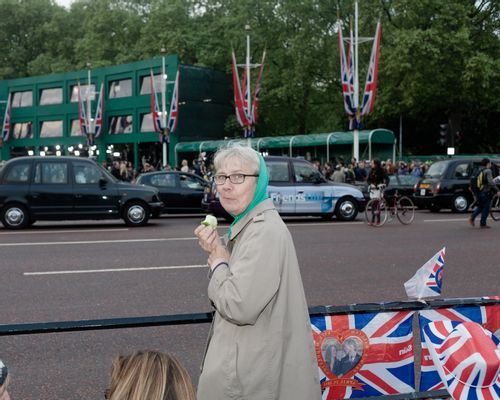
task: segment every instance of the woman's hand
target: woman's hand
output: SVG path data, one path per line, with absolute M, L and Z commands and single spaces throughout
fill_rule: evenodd
M 223 247 L 222 243 L 218 234 L 217 230 L 209 226 L 200 225 L 195 229 L 194 233 L 199 239 L 199 244 L 202 249 L 209 253 L 213 252 L 217 246 Z
M 216 246 L 210 254 L 208 258 L 208 265 L 212 268 L 214 267 L 221 262 L 225 262 L 227 263 L 229 261 L 230 255 L 226 247 L 221 244 Z

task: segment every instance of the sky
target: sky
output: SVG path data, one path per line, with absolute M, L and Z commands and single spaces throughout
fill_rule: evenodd
M 61 5 L 67 8 L 69 8 L 69 7 L 74 0 L 55 0 L 57 4 Z

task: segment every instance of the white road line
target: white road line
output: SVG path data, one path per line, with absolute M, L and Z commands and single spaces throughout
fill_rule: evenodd
M 34 246 L 67 245 L 95 244 L 125 243 L 152 242 L 178 241 L 199 240 L 195 237 L 187 237 L 185 238 L 162 238 L 140 239 L 120 239 L 116 240 L 84 241 L 53 242 L 42 242 L 20 243 L 0 243 L 0 247 Z
M 286 223 L 287 226 L 297 227 L 306 226 L 326 226 L 331 227 L 333 226 L 340 227 L 348 225 L 361 225 L 365 223 L 363 222 L 344 222 L 338 223 L 340 222 L 331 221 L 333 222 L 327 222 L 307 223 Z
M 26 276 L 45 275 L 53 275 L 76 274 L 93 273 L 116 272 L 144 271 L 157 270 L 184 269 L 203 268 L 207 268 L 207 265 L 185 265 L 181 266 L 170 266 L 148 267 L 117 268 L 113 269 L 104 269 L 82 270 L 70 270 L 56 271 L 34 272 L 25 272 L 22 274 Z
M 467 222 L 467 219 L 465 218 L 457 218 L 453 219 L 434 219 L 424 220 L 424 222 L 459 222 Z
M 37 234 L 41 234 L 64 233 L 78 233 L 101 232 L 110 232 L 129 231 L 129 228 L 118 228 L 114 229 L 98 229 L 76 230 L 53 230 L 55 231 L 50 230 L 28 231 L 23 231 L 11 232 L 13 231 L 5 232 L 0 232 L 0 235 L 10 235 L 8 236 L 16 235 Z

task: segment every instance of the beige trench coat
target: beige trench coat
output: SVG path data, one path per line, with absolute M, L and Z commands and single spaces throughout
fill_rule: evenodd
M 228 267 L 222 264 L 215 270 L 209 282 L 208 295 L 215 308 L 214 320 L 210 334 L 198 387 L 198 400 L 217 400 L 234 399 L 257 400 L 271 399 L 288 400 L 316 400 L 321 398 L 318 370 L 307 306 L 295 250 L 291 235 L 273 205 L 272 200 L 267 199 L 258 205 L 233 227 L 231 241 L 227 244 L 231 254 Z

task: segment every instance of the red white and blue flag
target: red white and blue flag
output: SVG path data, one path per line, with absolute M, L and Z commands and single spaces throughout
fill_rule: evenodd
M 251 118 L 253 123 L 253 125 L 257 124 L 258 118 L 258 109 L 259 99 L 261 87 L 261 82 L 264 66 L 266 54 L 266 51 L 264 50 L 258 75 L 254 92 L 253 100 L 252 105 L 252 114 Z
M 445 261 L 445 247 L 444 247 L 422 266 L 411 279 L 404 283 L 405 290 L 409 298 L 422 299 L 420 298 L 427 297 L 438 296 L 441 294 L 443 269 Z
M 7 100 L 3 123 L 2 132 L 2 138 L 4 142 L 8 141 L 10 135 L 11 127 L 11 93 L 9 93 Z
M 233 84 L 233 89 L 235 106 L 236 116 L 238 121 L 241 127 L 247 128 L 250 124 L 245 108 L 244 101 L 241 89 L 238 71 L 237 72 L 237 67 L 235 55 L 234 50 L 232 53 L 232 62 Z
M 163 129 L 162 125 L 161 116 L 158 103 L 156 91 L 154 83 L 154 78 L 152 70 L 150 72 L 151 101 L 151 109 L 154 131 L 157 132 L 161 132 Z
M 354 105 L 354 79 L 353 56 L 353 41 L 352 28 L 350 31 L 350 41 L 349 45 L 348 56 L 346 56 L 343 36 L 340 21 L 338 24 L 338 36 L 339 52 L 341 72 L 341 78 L 342 90 L 344 101 L 344 106 L 346 113 L 350 116 L 354 116 L 356 112 Z
M 445 320 L 430 323 L 423 327 L 423 335 L 429 348 L 431 357 L 438 370 L 441 379 L 452 398 L 458 400 L 464 399 L 493 400 L 500 398 L 500 348 L 498 348 L 498 340 L 489 332 L 476 323 Z
M 79 122 L 81 135 L 86 136 L 87 136 L 89 132 L 86 113 L 85 105 L 83 97 L 81 95 L 81 87 L 79 81 L 78 84 L 78 102 Z
M 377 24 L 376 31 L 371 53 L 370 62 L 367 74 L 367 78 L 366 80 L 363 99 L 361 109 L 361 115 L 364 116 L 368 115 L 373 109 L 375 103 L 377 82 L 378 70 L 378 65 L 380 50 L 381 27 L 381 23 L 379 21 Z
M 100 136 L 102 129 L 104 102 L 104 85 L 102 82 L 100 88 L 98 101 L 96 109 L 95 120 L 94 137 L 97 138 Z
M 176 74 L 175 82 L 170 105 L 169 117 L 167 125 L 170 133 L 172 133 L 176 130 L 178 122 L 179 100 L 179 91 L 180 71 L 178 70 Z
M 311 317 L 311 321 L 318 363 L 323 400 L 332 400 L 414 392 L 414 358 L 412 324 L 413 311 L 395 312 L 363 313 L 315 317 Z
M 500 304 L 488 304 L 490 305 L 466 306 L 461 306 L 449 308 L 425 310 L 419 311 L 419 319 L 421 334 L 421 370 L 420 391 L 428 391 L 441 389 L 445 388 L 431 358 L 426 340 L 422 329 L 431 322 L 438 321 L 473 322 L 480 324 L 486 329 L 494 333 L 500 329 Z

